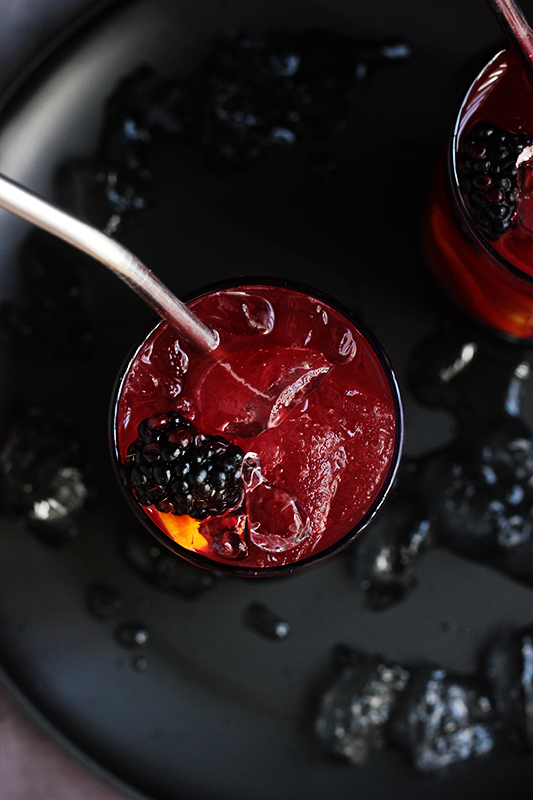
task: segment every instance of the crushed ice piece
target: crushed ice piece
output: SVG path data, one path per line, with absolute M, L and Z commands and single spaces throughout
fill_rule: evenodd
M 245 538 L 247 519 L 246 515 L 227 514 L 223 516 L 211 518 L 201 523 L 198 531 L 211 545 L 212 551 L 222 557 L 237 560 L 245 558 L 248 554 L 248 545 Z
M 531 631 L 522 637 L 522 654 L 524 667 L 522 673 L 522 685 L 524 693 L 525 701 L 524 705 L 527 719 L 527 732 L 530 749 L 533 748 L 533 635 Z
M 444 322 L 439 330 L 421 342 L 412 354 L 408 370 L 410 387 L 416 398 L 426 405 L 446 408 L 453 413 L 464 428 L 467 438 L 473 429 L 504 413 L 516 417 L 520 414 L 525 388 L 530 376 L 530 354 L 523 348 L 504 342 L 496 342 L 483 336 L 481 332 L 454 319 Z
M 524 390 L 525 381 L 529 379 L 531 371 L 531 367 L 529 361 L 523 361 L 518 364 L 510 381 L 505 402 L 505 411 L 512 416 L 519 416 L 521 409 L 521 403 Z
M 162 591 L 175 593 L 183 597 L 192 599 L 214 586 L 215 582 L 221 578 L 221 574 L 197 567 L 183 559 L 172 554 L 161 546 L 155 545 L 153 537 L 142 529 L 139 533 L 130 533 L 124 542 L 123 551 L 126 561 L 152 584 Z
M 321 698 L 314 725 L 315 734 L 330 752 L 356 766 L 364 764 L 372 754 L 383 749 L 387 742 L 387 726 L 400 695 L 406 688 L 410 675 L 408 671 L 399 665 L 387 662 L 376 656 L 365 656 L 352 652 L 341 661 L 341 668 Z
M 411 362 L 408 372 L 411 388 L 415 396 L 425 405 L 456 408 L 461 399 L 462 390 L 465 382 L 474 370 L 481 355 L 477 342 L 469 338 L 469 334 L 459 330 L 446 328 L 422 341 L 411 355 Z
M 151 134 L 146 124 L 129 111 L 118 109 L 116 103 L 108 106 L 108 111 L 102 141 L 102 156 L 112 164 L 119 164 L 131 171 L 140 171 L 147 170 L 147 153 L 146 146 L 150 144 L 152 140 Z
M 409 58 L 411 54 L 411 50 L 410 46 L 404 43 L 392 43 L 390 44 L 386 44 L 381 47 L 379 54 L 384 59 L 393 61 L 398 60 L 402 61 Z
M 268 390 L 271 395 L 275 393 L 276 397 L 271 406 L 266 428 L 275 427 L 283 421 L 293 408 L 311 394 L 331 372 L 331 365 L 326 365 L 311 369 L 304 367 L 299 367 L 284 375 L 282 379 L 273 387 Z
M 181 138 L 194 123 L 196 87 L 194 81 L 186 80 L 175 81 L 163 78 L 152 66 L 143 65 L 120 82 L 107 104 L 106 123 L 107 127 L 103 136 L 103 147 L 111 159 L 124 162 L 128 155 L 129 141 L 147 144 L 154 138 L 168 137 Z M 126 153 L 120 147 L 114 151 L 113 135 L 115 129 L 122 127 L 126 141 Z
M 345 127 L 353 104 L 354 91 L 371 70 L 409 57 L 409 47 L 402 43 L 362 43 L 342 34 L 321 30 L 294 32 L 280 30 L 260 36 L 241 34 L 216 40 L 195 72 L 180 80 L 166 80 L 150 67 L 143 67 L 120 83 L 108 102 L 100 149 L 101 158 L 132 173 L 140 172 L 145 163 L 146 149 L 152 139 L 167 138 L 198 146 L 212 169 L 225 172 L 243 169 L 265 158 L 269 153 L 304 142 L 321 141 Z
M 212 168 L 226 171 L 243 168 L 265 157 L 269 151 L 294 145 L 301 141 L 323 139 L 345 124 L 351 103 L 351 92 L 361 79 L 355 67 L 362 60 L 358 44 L 346 37 L 324 31 L 310 31 L 299 33 L 280 31 L 259 37 L 243 35 L 218 41 L 201 69 L 207 88 L 203 101 L 203 115 L 200 122 L 200 142 L 208 163 Z M 371 52 L 376 56 L 377 48 Z
M 68 517 L 77 515 L 83 507 L 88 496 L 88 490 L 83 480 L 83 475 L 79 469 L 71 466 L 59 468 L 50 481 L 49 488 L 49 495 L 46 499 L 35 500 L 32 507 L 28 513 L 29 519 L 38 522 L 47 523 L 53 526 L 64 522 Z
M 453 362 L 442 367 L 438 373 L 438 377 L 443 383 L 447 383 L 468 366 L 474 357 L 477 351 L 477 344 L 474 342 L 469 342 L 462 345 L 458 356 Z
M 364 593 L 367 604 L 375 609 L 382 609 L 402 600 L 415 585 L 413 570 L 415 561 L 433 542 L 431 524 L 424 505 L 416 496 L 403 492 L 399 492 L 392 495 L 368 530 L 367 534 L 354 542 L 347 555 L 351 558 L 356 579 Z
M 89 586 L 86 592 L 86 598 L 87 606 L 90 612 L 99 619 L 106 620 L 111 618 L 117 614 L 124 606 L 124 599 L 121 593 L 117 589 L 107 584 L 98 582 Z
M 533 583 L 533 438 L 525 423 L 515 417 L 507 416 L 497 421 L 474 445 L 452 448 L 430 460 L 424 469 L 421 484 L 422 494 L 432 512 L 435 531 L 439 542 L 469 556 L 491 563 L 520 579 Z
M 483 671 L 489 686 L 497 714 L 507 740 L 519 752 L 533 752 L 533 625 L 500 637 L 489 646 L 483 662 Z
M 299 545 L 309 535 L 310 529 L 309 519 L 296 498 L 285 490 L 271 484 L 264 479 L 259 456 L 250 452 L 245 455 L 242 466 L 248 527 L 251 542 L 261 549 L 271 552 L 283 552 Z
M 290 626 L 288 622 L 270 609 L 268 606 L 260 602 L 252 602 L 246 609 L 243 616 L 243 620 L 245 625 L 265 637 L 274 640 L 281 640 L 286 638 L 290 632 Z
M 84 285 L 85 281 L 85 257 L 69 245 L 42 231 L 36 231 L 31 234 L 23 245 L 20 255 L 20 272 L 22 276 L 21 302 L 14 303 L 7 301 L 0 305 L 0 336 L 10 344 L 18 353 L 42 362 L 64 357 L 88 360 L 92 357 L 93 333 L 86 309 Z
M 416 397 L 424 404 L 448 409 L 456 419 L 456 437 L 451 445 L 429 457 L 422 467 L 418 489 L 429 510 L 436 537 L 439 543 L 470 557 L 490 564 L 519 579 L 533 584 L 533 440 L 531 432 L 520 417 L 525 389 L 531 375 L 531 353 L 524 348 L 487 338 L 456 320 L 444 324 L 441 330 L 424 341 L 413 354 L 409 368 L 411 387 Z
M 261 460 L 258 454 L 249 451 L 244 456 L 241 468 L 245 491 L 251 492 L 255 490 L 260 484 L 264 482 Z
M 415 769 L 424 774 L 439 772 L 453 764 L 489 753 L 495 744 L 494 713 L 490 700 L 473 681 L 455 676 L 440 668 L 435 669 L 427 668 L 414 674 L 405 692 L 400 699 L 391 721 L 390 732 L 391 740 L 405 752 Z
M 269 142 L 275 145 L 292 145 L 296 143 L 297 139 L 294 132 L 284 127 L 275 126 L 270 130 Z
M 153 204 L 152 177 L 148 160 L 149 145 L 152 141 L 148 108 L 152 104 L 155 108 L 158 104 L 157 96 L 164 90 L 165 81 L 148 68 L 141 68 L 135 75 L 121 82 L 107 104 L 99 150 L 95 158 L 83 160 L 74 159 L 67 162 L 58 170 L 56 183 L 59 203 L 76 217 L 112 235 L 128 221 Z
M 189 358 L 171 330 L 168 327 L 158 341 L 158 347 L 154 348 L 153 343 L 149 343 L 144 349 L 137 363 L 130 369 L 124 391 L 125 404 L 129 407 L 146 410 L 144 416 L 151 416 L 154 410 L 154 395 L 161 408 L 172 407 L 181 393 L 184 379 L 187 373 L 189 365 Z M 130 396 L 136 399 L 131 401 Z M 148 384 L 147 377 L 151 380 Z
M 0 452 L 0 502 L 6 510 L 23 516 L 34 531 L 49 543 L 58 544 L 76 536 L 78 531 L 75 523 L 85 506 L 90 494 L 82 466 L 83 458 L 80 444 L 74 434 L 71 421 L 59 414 L 49 414 L 35 406 L 19 411 L 13 419 Z
M 153 203 L 153 193 L 152 176 L 148 169 L 134 170 L 116 163 L 100 160 L 89 159 L 68 162 L 59 170 L 57 180 L 59 201 L 64 208 L 81 220 L 111 235 L 140 212 L 145 210 Z
M 120 624 L 115 631 L 115 637 L 119 643 L 129 648 L 140 647 L 146 645 L 149 639 L 149 632 L 142 624 L 134 621 L 128 621 Z

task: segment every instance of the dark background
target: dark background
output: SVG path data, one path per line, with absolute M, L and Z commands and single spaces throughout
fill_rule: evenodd
M 96 327 L 96 356 L 92 365 L 18 363 L 2 355 L 3 407 L 15 398 L 65 408 L 74 405 L 85 414 L 96 459 L 101 466 L 97 507 L 80 523 L 80 537 L 57 551 L 46 547 L 21 525 L 3 521 L 0 539 L 0 659 L 11 694 L 74 753 L 152 797 L 217 798 L 404 798 L 526 798 L 530 762 L 507 752 L 441 778 L 419 779 L 394 751 L 387 751 L 357 771 L 322 758 L 309 740 L 303 719 L 310 692 L 338 641 L 405 663 L 430 661 L 467 674 L 475 673 L 480 648 L 494 633 L 531 622 L 531 589 L 489 568 L 440 549 L 427 554 L 417 569 L 418 586 L 406 601 L 382 613 L 370 612 L 338 559 L 291 580 L 255 583 L 227 581 L 191 603 L 147 586 L 121 559 L 116 536 L 131 524 L 108 466 L 105 422 L 112 381 L 127 350 L 152 314 L 112 276 L 97 269 L 91 279 L 90 304 Z M 308 153 L 284 154 L 258 169 L 223 179 L 206 170 L 198 153 L 160 145 L 151 154 L 158 191 L 157 213 L 124 232 L 123 241 L 180 295 L 208 281 L 237 274 L 286 275 L 319 286 L 358 310 L 383 341 L 396 369 L 406 398 L 406 454 L 415 457 L 449 441 L 454 425 L 447 413 L 420 407 L 406 388 L 406 364 L 413 347 L 432 330 L 443 309 L 420 255 L 420 227 L 429 180 L 460 94 L 475 71 L 504 41 L 486 2 L 399 0 L 395 2 L 195 2 L 86 3 L 0 2 L 0 102 L 4 111 L 0 138 L 0 170 L 52 198 L 52 169 L 67 156 L 91 154 L 98 136 L 102 102 L 119 79 L 146 58 L 168 74 L 188 72 L 217 32 L 234 26 L 248 28 L 325 26 L 365 39 L 405 40 L 413 49 L 409 63 L 377 73 L 360 94 L 348 135 L 334 143 L 344 168 L 337 183 L 316 188 L 303 181 L 302 164 Z M 1 755 L 6 799 L 111 796 L 18 717 L 11 700 L 6 698 Z M 115 642 L 112 624 L 97 622 L 86 613 L 85 590 L 95 579 L 113 583 L 126 597 L 125 619 L 141 617 L 151 633 L 144 672 L 135 668 L 136 658 Z M 284 642 L 265 642 L 244 629 L 240 619 L 248 601 L 260 599 L 290 619 L 294 634 Z M 28 229 L 0 214 L 2 295 L 9 298 L 16 283 L 16 252 Z M 529 421 L 533 406 L 530 392 L 523 411 Z M 533 3 L 523 3 L 524 12 L 533 20 Z

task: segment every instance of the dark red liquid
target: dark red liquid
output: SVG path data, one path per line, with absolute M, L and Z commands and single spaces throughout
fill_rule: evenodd
M 462 106 L 452 143 L 453 152 L 445 155 L 439 167 L 430 199 L 425 236 L 427 253 L 438 278 L 446 290 L 466 311 L 491 328 L 507 336 L 533 340 L 533 162 L 525 162 L 521 169 L 518 207 L 511 227 L 499 240 L 487 242 L 466 208 L 454 175 L 454 165 L 460 162 L 462 138 L 477 122 L 489 122 L 512 133 L 533 133 L 533 88 L 515 51 L 508 49 L 494 59 L 473 84 Z
M 190 518 L 161 513 L 152 507 L 143 509 L 161 530 L 179 544 L 223 563 L 226 559 L 217 543 L 233 527 L 246 542 L 246 557 L 239 556 L 239 567 L 271 567 L 290 563 L 325 549 L 356 527 L 373 506 L 393 473 L 398 458 L 396 397 L 387 371 L 362 333 L 337 311 L 310 296 L 281 286 L 259 286 L 225 290 L 202 296 L 189 304 L 197 315 L 218 330 L 222 342 L 213 355 L 200 356 L 178 343 L 175 332 L 163 323 L 154 330 L 137 353 L 121 388 L 118 404 L 117 429 L 119 452 L 123 459 L 128 445 L 136 439 L 139 421 L 154 414 L 172 409 L 180 412 L 205 434 L 219 434 L 259 459 L 260 468 L 247 490 L 242 507 L 201 523 Z

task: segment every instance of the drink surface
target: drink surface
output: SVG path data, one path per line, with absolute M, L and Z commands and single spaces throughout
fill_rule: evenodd
M 439 165 L 429 200 L 424 238 L 427 255 L 437 278 L 444 289 L 463 310 L 494 331 L 507 337 L 533 341 L 533 146 L 533 89 L 518 54 L 511 48 L 497 55 L 475 80 L 462 103 L 451 144 L 451 161 L 444 157 Z
M 212 355 L 198 355 L 181 344 L 166 323 L 158 326 L 139 349 L 123 382 L 118 402 L 117 435 L 120 457 L 124 461 L 142 420 L 173 410 L 179 412 L 206 436 L 221 437 L 242 449 L 243 492 L 237 504 L 220 515 L 201 519 L 158 511 L 152 504 L 142 509 L 164 533 L 184 547 L 220 562 L 238 561 L 240 567 L 267 567 L 284 565 L 321 551 L 351 531 L 372 508 L 391 472 L 397 434 L 395 401 L 386 370 L 364 335 L 339 312 L 315 298 L 286 287 L 260 285 L 214 292 L 189 303 L 194 313 L 218 330 L 222 343 Z

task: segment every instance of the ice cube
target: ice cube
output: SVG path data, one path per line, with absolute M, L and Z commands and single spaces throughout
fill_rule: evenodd
M 279 487 L 273 486 L 267 482 L 263 482 L 260 486 L 246 496 L 246 504 L 250 534 L 250 539 L 257 547 L 270 552 L 283 552 L 297 546 L 308 536 L 310 529 L 308 518 L 295 497 Z
M 431 545 L 431 527 L 424 505 L 415 495 L 405 491 L 392 496 L 376 520 L 371 525 L 366 536 L 361 537 L 355 542 L 351 551 L 355 575 L 364 593 L 367 604 L 375 609 L 383 609 L 403 599 L 415 584 L 413 569 L 417 556 Z
M 146 644 L 150 638 L 149 633 L 145 626 L 136 621 L 128 621 L 120 624 L 115 631 L 115 637 L 118 642 L 124 646 L 130 648 L 140 647 Z
M 490 752 L 495 742 L 493 723 L 494 713 L 489 698 L 483 694 L 475 681 L 455 676 L 442 669 L 427 668 L 419 671 L 411 680 L 399 703 L 391 722 L 391 739 L 406 752 L 416 770 L 426 774 L 438 772 L 451 765 Z
M 222 359 L 206 370 L 198 386 L 198 405 L 201 414 L 214 432 L 247 438 L 256 436 L 266 430 L 277 426 L 326 379 L 334 367 L 320 353 L 301 348 L 291 349 L 277 346 L 261 347 L 255 344 L 249 348 L 241 348 L 237 351 L 226 353 Z
M 51 476 L 48 491 L 48 496 L 34 501 L 28 515 L 29 519 L 37 523 L 45 523 L 53 527 L 62 525 L 71 517 L 75 516 L 82 510 L 88 495 L 88 490 L 84 482 L 82 472 L 73 466 L 61 467 Z
M 85 291 L 85 266 L 84 257 L 67 244 L 42 231 L 35 231 L 23 244 L 20 254 L 20 270 L 22 285 L 21 303 L 4 302 L 0 306 L 0 334 L 16 350 L 40 362 L 65 357 L 87 360 L 91 358 L 93 341 L 92 326 L 87 315 Z
M 336 320 L 331 319 L 327 312 L 322 311 L 324 322 L 323 326 L 314 331 L 311 341 L 312 345 L 326 356 L 333 364 L 338 365 L 345 364 L 351 361 L 354 357 L 357 351 L 357 347 L 353 332 L 349 327 Z
M 169 327 L 161 332 L 156 345 L 152 342 L 145 346 L 138 360 L 131 368 L 124 389 L 124 407 L 135 409 L 138 421 L 153 414 L 155 409 L 166 410 L 175 406 L 176 400 L 182 391 L 183 381 L 188 369 L 189 360 L 174 332 Z
M 499 720 L 502 724 L 505 737 L 518 752 L 531 752 L 533 748 L 533 624 L 525 628 L 500 637 L 489 646 L 484 661 L 484 671 L 490 686 Z
M 32 529 L 48 543 L 58 544 L 77 535 L 75 522 L 85 506 L 90 494 L 90 489 L 85 480 L 82 450 L 71 421 L 60 414 L 50 414 L 39 408 L 31 407 L 23 410 L 14 416 L 0 452 L 0 500 L 6 509 L 24 516 Z
M 355 356 L 357 351 L 357 345 L 352 329 L 337 315 L 333 315 L 324 303 L 314 298 L 308 297 L 298 299 L 293 301 L 292 312 L 287 319 L 287 340 L 291 342 L 294 347 L 306 347 L 322 354 L 332 365 L 340 365 L 349 363 Z
M 209 541 L 214 552 L 222 557 L 237 560 L 244 558 L 248 555 L 248 546 L 245 539 L 246 521 L 247 523 L 246 515 L 242 514 L 232 514 L 211 518 L 200 524 L 199 533 Z
M 245 486 L 245 498 L 250 539 L 258 548 L 271 552 L 283 552 L 299 545 L 308 535 L 310 531 L 309 519 L 296 498 L 284 489 L 273 485 L 264 479 L 260 460 L 256 453 L 246 453 L 243 463 L 243 478 Z
M 253 335 L 263 335 L 271 332 L 274 326 L 275 318 L 275 313 L 271 304 L 265 298 L 248 292 L 237 291 L 221 293 L 217 299 L 217 310 L 213 318 L 214 328 L 218 317 L 229 330 L 240 334 Z
M 142 211 L 151 206 L 153 202 L 152 176 L 147 168 L 130 169 L 118 162 L 112 162 L 105 159 L 89 159 L 68 161 L 58 172 L 59 199 L 63 206 L 77 217 L 111 235 Z
M 464 386 L 481 357 L 481 352 L 476 341 L 470 337 L 469 331 L 456 330 L 452 331 L 447 329 L 433 334 L 423 341 L 413 352 L 409 371 L 410 386 L 415 395 L 424 405 L 456 408 L 464 396 Z
M 466 555 L 490 562 L 520 579 L 533 583 L 533 437 L 528 427 L 519 419 L 506 415 L 501 418 L 468 449 L 463 446 L 452 448 L 429 460 L 422 473 L 421 487 L 424 498 L 434 513 L 436 534 L 440 542 Z
M 410 673 L 399 665 L 387 663 L 377 656 L 365 656 L 352 652 L 321 698 L 319 709 L 315 723 L 315 733 L 332 754 L 344 759 L 353 765 L 363 765 L 372 754 L 384 748 L 387 742 L 386 729 L 390 716 L 396 705 L 399 694 L 406 688 Z
M 285 619 L 274 612 L 267 606 L 260 602 L 253 602 L 246 609 L 243 616 L 243 620 L 246 626 L 269 639 L 276 640 L 281 640 L 287 637 L 290 632 L 290 625 Z

